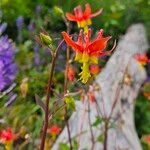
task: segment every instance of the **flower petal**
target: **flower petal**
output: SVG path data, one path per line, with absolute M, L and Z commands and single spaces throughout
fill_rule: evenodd
M 77 21 L 76 17 L 70 13 L 66 13 L 66 18 L 70 21 Z
M 95 17 L 101 14 L 103 10 L 104 9 L 100 9 L 100 10 L 90 15 L 90 19 L 91 18 Z
M 91 14 L 91 8 L 90 4 L 86 4 L 85 6 L 85 10 L 83 15 L 84 19 L 89 19 Z
M 89 52 L 90 54 L 97 53 L 98 51 L 98 53 L 105 49 L 107 44 L 107 42 L 111 37 L 110 36 L 108 37 L 99 39 L 94 41 L 88 46 Z
M 63 37 L 66 43 L 70 46 L 76 51 L 81 52 L 83 51 L 83 47 L 75 43 L 71 38 L 66 32 L 62 32 Z
M 82 10 L 81 5 L 78 5 L 78 6 L 74 8 L 74 12 L 75 16 L 77 19 L 77 21 L 82 21 L 83 19 L 83 14 Z

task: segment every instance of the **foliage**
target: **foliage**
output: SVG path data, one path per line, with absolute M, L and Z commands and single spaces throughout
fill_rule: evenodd
M 42 48 L 35 41 L 34 37 L 40 32 L 41 28 L 45 29 L 53 37 L 55 45 L 60 44 L 60 32 L 66 30 L 66 26 L 62 16 L 62 12 L 56 6 L 60 7 L 65 12 L 71 12 L 76 5 L 81 4 L 83 7 L 88 1 L 91 5 L 93 13 L 100 8 L 103 8 L 103 14 L 93 19 L 94 33 L 98 31 L 99 28 L 102 28 L 116 39 L 119 39 L 120 36 L 125 33 L 126 29 L 133 23 L 142 22 L 146 27 L 148 36 L 150 40 L 150 22 L 149 18 L 150 10 L 149 8 L 150 4 L 150 0 L 124 0 L 126 1 L 118 0 L 83 0 L 69 1 L 59 0 L 43 1 L 39 0 L 35 1 L 28 0 L 24 1 L 16 0 L 1 0 L 0 9 L 0 13 L 2 10 L 2 15 L 1 21 L 9 23 L 5 33 L 9 35 L 16 44 L 17 47 L 15 59 L 18 67 L 18 73 L 15 82 L 16 86 L 13 88 L 13 92 L 18 96 L 7 108 L 5 104 L 10 100 L 9 93 L 1 98 L 0 99 L 0 129 L 7 127 L 12 127 L 13 131 L 19 134 L 19 140 L 15 140 L 15 145 L 25 149 L 32 149 L 37 146 L 35 141 L 38 141 L 44 115 L 42 110 L 37 105 L 35 99 L 35 94 L 39 95 L 43 101 L 45 97 L 44 93 L 46 92 L 48 78 L 51 59 L 51 53 L 44 45 Z M 136 103 L 135 114 L 135 122 L 139 137 L 142 138 L 142 136 L 150 133 L 150 102 L 140 93 Z M 60 101 L 62 98 L 61 94 L 63 91 L 62 85 L 64 81 L 64 75 L 65 65 L 64 58 L 66 58 L 64 52 L 66 48 L 66 44 L 63 44 L 59 51 L 60 55 L 58 56 L 59 62 L 56 62 L 56 68 L 54 73 L 53 86 L 56 90 L 52 94 L 52 98 L 50 106 L 50 110 L 62 105 Z M 57 124 L 63 128 L 64 122 L 63 124 L 65 111 L 63 107 L 62 110 L 56 113 L 55 116 L 50 125 Z M 74 97 L 70 96 L 65 98 L 70 114 L 75 108 L 75 102 Z M 69 89 L 69 93 L 74 90 L 78 92 L 79 87 L 83 87 L 83 85 L 78 83 L 75 75 L 74 83 L 70 82 Z M 23 97 L 20 86 L 24 83 L 24 78 L 28 78 L 26 92 L 25 97 Z M 19 16 L 23 16 L 24 20 L 21 31 L 16 24 L 16 20 Z M 93 125 L 94 127 L 103 122 L 103 118 L 97 118 Z M 75 23 L 71 23 L 72 28 L 71 33 L 78 30 Z M 68 146 L 62 143 L 60 146 L 62 150 L 67 150 Z M 73 63 L 76 67 L 76 72 L 81 70 L 77 63 Z M 101 134 L 98 139 L 101 143 L 105 138 Z M 50 143 L 54 142 L 54 139 L 49 135 L 50 139 Z M 55 102 L 54 96 L 57 96 L 57 102 Z M 75 56 L 71 51 L 71 57 Z M 101 63 L 105 64 L 105 58 Z M 74 142 L 74 146 L 76 149 L 76 142 Z M 40 5 L 40 10 L 36 10 Z M 112 45 L 111 41 L 109 45 Z

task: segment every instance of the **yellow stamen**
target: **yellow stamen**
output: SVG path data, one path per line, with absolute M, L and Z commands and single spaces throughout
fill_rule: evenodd
M 93 24 L 92 23 L 91 19 L 87 19 L 89 20 L 86 20 L 86 24 L 89 25 Z
M 83 81 L 81 82 L 85 84 L 91 76 L 89 72 L 89 63 L 83 63 L 82 70 L 82 71 L 79 75 L 81 76 L 80 79 L 81 80 Z
M 87 22 L 85 21 L 81 21 L 80 23 L 80 27 L 83 28 L 86 26 L 87 26 Z
M 86 52 L 84 52 L 82 57 L 82 61 L 83 63 L 87 63 L 89 60 L 89 54 Z

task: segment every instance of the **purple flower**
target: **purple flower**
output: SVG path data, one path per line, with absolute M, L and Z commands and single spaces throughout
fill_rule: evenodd
M 38 16 L 40 14 L 42 10 L 42 6 L 41 5 L 37 5 L 35 11 Z
M 4 23 L 0 25 L 0 35 L 5 31 L 7 27 L 7 23 Z
M 39 52 L 40 47 L 37 43 L 34 47 L 34 62 L 35 66 L 39 66 L 41 63 Z
M 24 22 L 24 18 L 21 16 L 19 16 L 16 20 L 16 25 L 18 29 L 22 29 Z
M 35 28 L 35 23 L 34 22 L 30 22 L 30 24 L 28 26 L 28 30 L 31 32 L 33 32 Z
M 15 78 L 16 78 L 17 68 L 15 63 L 14 62 L 14 57 L 16 49 L 14 45 L 10 39 L 9 39 L 7 35 L 3 36 L 1 36 L 0 39 L 0 91 L 2 91 L 6 88 L 11 84 L 12 84 Z

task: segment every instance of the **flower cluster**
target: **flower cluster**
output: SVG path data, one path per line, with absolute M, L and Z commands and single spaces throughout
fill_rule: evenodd
M 7 35 L 3 36 L 1 36 L 0 39 L 0 91 L 4 90 L 4 88 L 5 88 L 11 84 L 14 80 L 16 76 L 17 70 L 16 64 L 14 62 L 14 56 L 16 49 L 14 45 L 10 39 L 9 39 Z
M 75 16 L 69 13 L 66 13 L 66 16 L 68 20 L 72 21 L 76 21 L 78 25 L 78 27 L 80 27 L 84 29 L 84 33 L 82 29 L 81 28 L 79 35 L 78 34 L 78 39 L 77 41 L 73 41 L 71 36 L 66 33 L 67 32 L 62 32 L 62 35 L 65 41 L 68 45 L 72 47 L 72 48 L 76 53 L 75 61 L 82 63 L 82 68 L 81 66 L 82 72 L 78 75 L 80 75 L 80 81 L 81 79 L 83 83 L 87 83 L 88 80 L 91 76 L 90 69 L 90 65 L 97 65 L 98 63 L 98 58 L 102 56 L 108 55 L 112 52 L 110 51 L 105 51 L 107 44 L 107 43 L 111 37 L 110 36 L 106 37 L 103 36 L 103 29 L 100 29 L 95 39 L 91 40 L 91 29 L 87 27 L 90 25 L 91 25 L 91 18 L 96 16 L 100 14 L 102 11 L 102 9 L 101 9 L 97 12 L 93 14 L 91 12 L 91 8 L 89 4 L 86 4 L 85 6 L 85 10 L 83 13 L 80 5 L 75 8 L 74 10 Z M 100 70 L 96 71 L 97 74 Z

